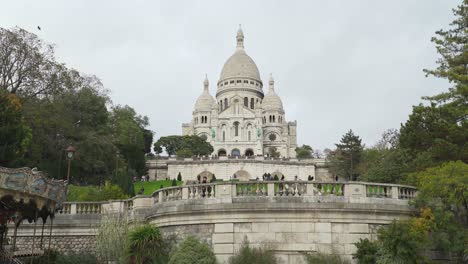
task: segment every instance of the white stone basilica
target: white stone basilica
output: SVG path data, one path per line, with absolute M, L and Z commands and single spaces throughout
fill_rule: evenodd
M 202 93 L 195 103 L 192 121 L 182 125 L 182 135 L 198 135 L 210 142 L 214 149 L 214 155 L 223 156 L 260 156 L 267 155 L 273 152 L 278 152 L 281 157 L 292 158 L 296 156 L 295 150 L 297 146 L 296 129 L 296 121 L 287 123 L 281 99 L 276 93 L 272 76 L 270 75 L 268 93 L 264 95 L 262 82 L 259 71 L 255 63 L 245 50 L 244 45 L 244 34 L 240 28 L 236 35 L 237 45 L 235 52 L 224 64 L 217 86 L 216 99 L 210 95 L 208 78 L 204 80 Z

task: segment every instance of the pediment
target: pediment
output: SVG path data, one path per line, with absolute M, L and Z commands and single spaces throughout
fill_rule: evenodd
M 219 113 L 218 117 L 221 118 L 239 117 L 248 118 L 255 118 L 255 114 L 253 110 L 248 108 L 243 105 L 237 104 L 239 105 L 232 105 L 230 106 L 226 109 Z

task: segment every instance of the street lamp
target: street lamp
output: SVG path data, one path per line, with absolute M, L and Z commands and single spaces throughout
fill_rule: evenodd
M 76 151 L 76 148 L 71 144 L 67 147 L 66 151 L 68 162 L 68 167 L 67 180 L 67 184 L 70 183 L 70 169 L 71 161 L 73 158 Z

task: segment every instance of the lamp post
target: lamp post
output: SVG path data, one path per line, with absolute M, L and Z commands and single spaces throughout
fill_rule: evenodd
M 71 161 L 73 158 L 76 151 L 76 148 L 71 144 L 67 147 L 66 151 L 68 162 L 67 182 L 68 185 L 70 182 L 70 169 Z

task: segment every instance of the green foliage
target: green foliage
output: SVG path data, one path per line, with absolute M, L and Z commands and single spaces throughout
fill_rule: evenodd
M 415 231 L 409 222 L 399 221 L 401 222 L 393 221 L 389 226 L 379 229 L 378 234 L 378 241 L 377 264 L 406 263 L 424 263 L 423 249 L 426 242 L 427 237 L 423 234 Z
M 53 46 L 45 43 L 35 35 L 19 28 L 7 29 L 0 28 L 0 60 L 4 63 L 0 72 L 0 120 L 2 124 L 0 128 L 0 161 L 1 165 L 36 167 L 54 178 L 65 179 L 67 170 L 67 162 L 64 149 L 72 142 L 77 151 L 71 165 L 71 182 L 82 184 L 100 184 L 115 177 L 117 169 L 134 170 L 141 176 L 145 171 L 145 151 L 149 151 L 152 140 L 152 132 L 146 129 L 148 122 L 147 118 L 137 115 L 133 109 L 127 106 L 116 106 L 109 111 L 107 107 L 111 103 L 100 80 L 94 76 L 87 76 L 66 67 L 55 59 Z M 16 107 L 12 108 L 6 102 L 7 98 Z M 121 152 L 122 158 L 116 155 L 117 151 Z M 127 185 L 121 188 L 132 190 Z M 16 113 L 10 111 L 16 109 Z
M 305 144 L 300 147 L 298 147 L 295 149 L 296 153 L 296 157 L 300 159 L 308 159 L 312 158 L 313 149 L 309 145 L 305 145 Z
M 32 263 L 37 264 L 49 263 L 52 264 L 95 264 L 99 263 L 96 258 L 96 257 L 90 254 L 85 252 L 77 254 L 77 253 L 64 255 L 54 250 L 46 251 L 43 256 L 37 257 L 33 257 Z M 22 259 L 23 263 L 30 263 L 30 258 L 25 258 L 27 259 Z
M 176 179 L 173 179 L 171 185 L 172 186 L 177 186 L 177 182 Z
M 401 146 L 408 151 L 412 158 L 414 171 L 419 171 L 429 167 L 433 167 L 448 161 L 460 160 L 468 164 L 468 121 L 467 117 L 468 109 L 468 67 L 468 36 L 467 31 L 468 1 L 464 0 L 454 11 L 455 20 L 450 25 L 450 29 L 437 31 L 436 36 L 431 39 L 441 57 L 437 61 L 438 67 L 434 70 L 425 70 L 426 74 L 448 80 L 452 86 L 447 91 L 434 96 L 423 98 L 431 104 L 427 106 L 422 104 L 414 107 L 408 121 L 402 125 L 400 141 Z
M 217 263 L 216 258 L 214 254 L 209 245 L 205 243 L 201 242 L 193 236 L 189 236 L 184 240 L 171 252 L 170 257 L 169 264 L 213 264 Z
M 336 144 L 337 149 L 330 156 L 331 163 L 330 170 L 335 174 L 339 176 L 344 177 L 351 180 L 354 180 L 358 174 L 357 173 L 356 167 L 360 162 L 363 148 L 360 137 L 354 134 L 353 130 L 349 130 L 341 139 L 339 144 Z
M 434 246 L 450 255 L 456 260 L 461 261 L 468 252 L 464 252 L 468 247 L 468 206 L 467 202 L 468 192 L 468 165 L 460 161 L 455 162 L 449 162 L 438 167 L 430 168 L 418 173 L 414 173 L 409 176 L 415 182 L 419 189 L 419 193 L 414 204 L 422 210 L 428 209 L 432 212 L 434 224 L 431 227 L 431 240 Z
M 147 195 L 151 195 L 153 192 L 162 188 L 171 187 L 172 185 L 172 180 L 160 180 L 156 181 L 142 182 L 139 181 L 134 183 L 134 189 L 136 194 L 139 191 L 143 185 L 144 188 L 144 194 Z M 177 186 L 179 186 L 183 184 L 183 182 L 181 181 L 177 181 Z
M 359 174 L 359 180 L 363 181 L 385 183 L 400 183 L 404 182 L 403 175 L 408 171 L 407 160 L 404 151 L 398 148 L 392 149 L 379 149 L 375 148 L 364 149 L 361 158 L 361 162 L 356 167 L 356 169 Z
M 125 251 L 128 233 L 129 233 L 129 225 L 127 221 L 119 218 L 103 218 L 97 232 L 95 248 L 97 256 L 104 262 L 115 261 L 124 261 L 125 257 Z
M 210 143 L 207 142 L 203 139 L 195 135 L 187 136 L 173 136 L 161 137 L 154 145 L 154 151 L 157 153 L 162 153 L 164 149 L 168 155 L 176 155 L 179 157 L 190 157 L 200 155 L 209 155 L 213 152 L 213 148 Z
M 19 98 L 14 94 L 9 94 L 4 90 L 0 89 L 0 145 L 0 164 L 9 167 L 14 167 L 19 164 L 31 142 L 31 137 L 32 137 L 30 128 L 24 122 L 21 110 L 22 110 L 22 105 Z
M 248 241 L 245 237 L 244 240 L 238 252 L 233 256 L 229 260 L 229 264 L 243 264 L 247 263 L 252 264 L 274 264 L 278 263 L 278 262 L 274 255 L 272 250 L 264 247 L 260 248 L 251 248 Z
M 312 254 L 307 254 L 305 255 L 305 259 L 307 264 L 324 264 L 322 263 L 331 264 L 350 264 L 350 262 L 346 260 L 344 260 L 341 256 L 334 254 L 330 254 L 314 253 Z
M 107 182 L 103 187 L 89 186 L 79 186 L 69 185 L 68 190 L 68 194 L 67 201 L 104 201 L 116 199 L 127 199 L 128 197 L 122 190 L 119 186 L 113 185 Z
M 132 169 L 130 169 L 126 172 L 123 168 L 117 170 L 117 175 L 112 179 L 112 183 L 118 186 L 122 189 L 124 193 L 131 197 L 135 195 L 135 190 L 133 184 L 133 177 L 138 176 L 136 172 Z
M 177 176 L 177 181 L 182 181 L 182 177 L 180 171 Z
M 278 175 L 274 175 L 273 179 L 274 181 L 278 181 L 279 180 Z
M 128 237 L 128 243 L 126 249 L 127 260 L 132 263 L 138 263 L 142 264 L 149 263 L 164 263 L 164 259 L 167 261 L 168 252 L 167 247 L 161 234 L 158 228 L 154 226 L 146 224 L 146 225 L 138 226 L 129 232 Z
M 378 246 L 376 242 L 372 242 L 366 238 L 367 239 L 361 239 L 360 237 L 359 242 L 355 243 L 355 245 L 357 249 L 355 253 L 353 254 L 353 258 L 357 259 L 357 264 L 375 264 L 377 260 L 377 256 Z

